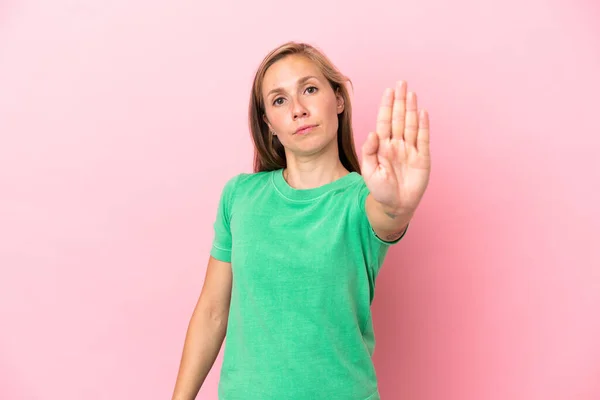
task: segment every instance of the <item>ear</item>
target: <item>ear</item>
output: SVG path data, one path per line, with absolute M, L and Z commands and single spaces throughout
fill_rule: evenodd
M 274 131 L 265 114 L 262 115 L 263 120 L 267 125 L 269 130 L 272 132 L 274 132 Z M 274 135 L 276 135 L 275 133 Z
M 336 109 L 338 114 L 342 113 L 344 110 L 345 106 L 344 99 L 339 90 L 338 88 L 336 91 L 337 109 Z

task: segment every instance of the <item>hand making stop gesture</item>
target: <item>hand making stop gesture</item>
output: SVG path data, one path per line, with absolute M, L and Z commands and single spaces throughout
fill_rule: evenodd
M 376 132 L 371 132 L 362 148 L 361 171 L 366 184 L 374 199 L 391 210 L 399 212 L 411 212 L 416 209 L 428 185 L 431 166 L 430 155 L 429 122 L 428 113 L 424 110 L 418 112 L 416 93 L 407 92 L 407 82 L 399 81 L 396 86 L 395 90 L 386 89 L 383 96 L 377 118 Z

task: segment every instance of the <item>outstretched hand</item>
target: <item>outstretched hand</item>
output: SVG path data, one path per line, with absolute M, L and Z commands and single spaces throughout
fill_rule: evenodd
M 376 132 L 371 132 L 362 148 L 361 171 L 366 184 L 373 198 L 388 209 L 400 213 L 412 213 L 417 207 L 428 185 L 431 166 L 430 156 L 429 121 L 428 114 L 425 110 L 417 111 L 417 97 L 415 93 L 407 92 L 407 83 L 401 80 L 396 86 L 395 90 L 386 89 L 383 96 L 377 118 Z

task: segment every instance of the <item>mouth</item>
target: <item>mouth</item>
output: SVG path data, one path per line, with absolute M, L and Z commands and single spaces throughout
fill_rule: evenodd
M 318 125 L 304 125 L 306 126 L 302 126 L 294 133 L 297 134 L 305 134 L 313 130 Z

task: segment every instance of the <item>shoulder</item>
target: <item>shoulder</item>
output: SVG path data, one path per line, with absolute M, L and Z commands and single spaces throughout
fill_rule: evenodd
M 263 171 L 265 172 L 247 173 L 248 172 L 239 173 L 231 177 L 226 180 L 222 190 L 222 196 L 225 197 L 232 198 L 237 195 L 247 193 L 250 189 L 254 188 L 258 185 L 263 185 L 271 181 L 273 174 L 277 171 Z
M 238 187 L 246 185 L 252 185 L 258 183 L 267 182 L 272 179 L 273 175 L 276 171 L 264 171 L 262 172 L 246 173 L 248 172 L 239 173 L 228 179 L 226 186 L 231 186 Z
M 353 175 L 352 183 L 347 187 L 347 192 L 354 206 L 356 206 L 358 211 L 365 212 L 365 201 L 370 192 L 366 184 L 362 175 L 356 172 Z

